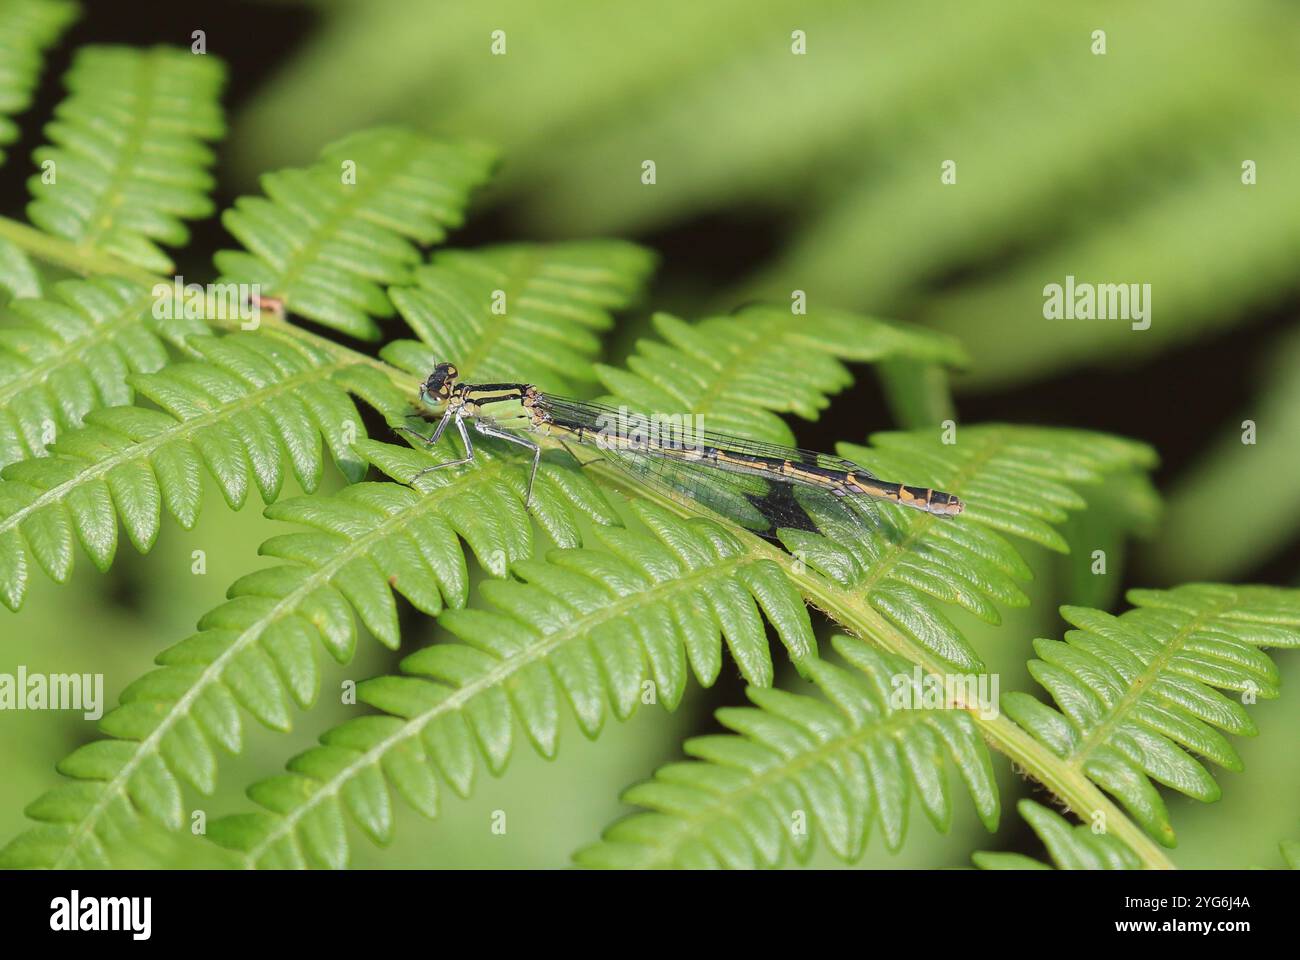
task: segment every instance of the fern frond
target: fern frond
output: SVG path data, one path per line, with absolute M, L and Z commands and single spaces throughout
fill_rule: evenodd
M 486 569 L 499 576 L 534 552 L 521 484 L 515 485 L 511 509 L 503 509 L 503 460 L 493 460 L 455 477 L 436 472 L 418 480 L 419 490 L 393 483 L 355 483 L 333 496 L 303 496 L 268 506 L 266 516 L 306 525 L 311 531 L 279 535 L 263 543 L 260 552 L 285 562 L 242 577 L 229 588 L 229 599 L 199 620 L 199 632 L 160 654 L 159 667 L 124 690 L 119 707 L 105 716 L 99 727 L 110 737 L 79 748 L 59 764 L 59 771 L 77 781 L 54 788 L 27 808 L 29 816 L 43 823 L 14 839 L 0 855 L 0 862 L 12 866 L 109 866 L 108 840 L 132 829 L 141 816 L 174 830 L 182 823 L 182 781 L 207 794 L 215 788 L 218 746 L 235 754 L 242 748 L 241 707 L 264 725 L 282 731 L 290 727 L 290 704 L 308 708 L 320 692 L 315 639 L 340 663 L 349 662 L 357 642 L 354 614 L 379 641 L 394 649 L 400 641 L 394 590 L 427 615 L 465 604 L 468 577 L 461 537 Z M 539 476 L 537 492 L 557 510 L 557 500 L 601 523 L 616 520 L 596 488 L 578 472 L 557 484 L 548 474 Z M 357 448 L 407 481 L 429 456 L 371 441 L 357 441 Z
M 968 715 L 961 710 L 909 709 L 895 705 L 900 683 L 912 683 L 910 662 L 876 652 L 860 640 L 837 635 L 832 644 L 855 670 L 820 661 L 809 663 L 809 674 L 827 700 L 750 686 L 746 694 L 756 707 L 719 709 L 717 719 L 736 734 L 688 739 L 682 749 L 698 762 L 670 764 L 657 770 L 653 780 L 627 790 L 622 800 L 654 811 L 630 816 L 608 828 L 600 842 L 575 854 L 582 866 L 631 868 L 774 867 L 792 853 L 799 862 L 808 859 L 819 836 L 834 854 L 849 863 L 861 857 L 875 820 L 891 852 L 902 846 L 913 792 L 936 829 L 947 832 L 952 811 L 945 757 L 959 771 L 986 827 L 996 828 L 999 807 L 989 754 Z
M 9 118 L 25 110 L 30 104 L 43 62 L 46 49 L 52 46 L 78 13 L 77 4 L 63 0 L 5 0 L 0 6 L 0 147 L 14 142 L 19 135 L 19 128 Z M 0 165 L 7 158 L 4 150 L 0 149 Z
M 1014 581 L 1028 579 L 1031 572 L 1004 535 L 1008 534 L 1063 553 L 1069 548 L 1057 527 L 1086 504 L 1075 485 L 1099 483 L 1105 476 L 1152 467 L 1156 458 L 1145 444 L 1092 432 L 993 424 L 960 427 L 956 444 L 947 444 L 926 432 L 873 434 L 871 448 L 841 443 L 839 453 L 885 477 L 908 477 L 908 482 L 953 492 L 967 504 L 959 523 L 889 504 L 876 505 L 892 533 L 867 541 L 831 521 L 824 525 L 839 534 L 831 539 L 795 530 L 783 532 L 783 543 L 819 573 L 865 597 L 870 606 L 921 648 L 962 670 L 979 670 L 982 660 L 944 613 L 940 603 L 952 603 L 990 624 L 1002 622 L 994 603 L 1017 607 L 1029 602 Z
M 423 343 L 400 339 L 385 346 L 380 355 L 397 366 L 424 377 L 438 360 L 452 360 L 464 374 L 485 382 L 506 380 L 536 382 L 557 393 L 574 393 L 574 384 L 593 380 L 591 362 L 600 348 L 599 336 L 614 326 L 610 311 L 625 308 L 637 297 L 654 265 L 654 255 L 647 249 L 619 240 L 503 246 L 471 251 L 441 251 L 414 272 L 414 285 L 390 288 L 389 295 L 404 319 Z
M 81 427 L 84 416 L 93 409 L 130 403 L 134 394 L 127 381 L 132 373 L 154 373 L 168 362 L 167 342 L 180 347 L 187 337 L 206 334 L 208 329 L 202 322 L 179 316 L 160 321 L 153 316 L 149 292 L 132 283 L 112 278 L 61 281 L 50 290 L 50 299 L 19 299 L 8 308 L 16 323 L 0 328 L 0 467 L 25 458 L 42 456 L 61 430 Z
M 347 392 L 335 379 L 353 365 L 297 343 L 270 336 L 237 334 L 225 337 L 193 336 L 186 343 L 199 359 L 127 377 L 130 387 L 162 409 L 122 405 L 87 412 L 83 428 L 62 434 L 47 456 L 11 463 L 0 474 L 0 598 L 15 611 L 23 600 L 32 558 L 55 582 L 65 582 L 72 569 L 75 537 L 100 570 L 108 569 L 116 550 L 118 517 L 138 551 L 147 552 L 155 539 L 164 506 L 186 529 L 195 522 L 200 500 L 200 475 L 205 467 L 233 509 L 241 506 L 251 486 L 268 502 L 275 500 L 288 468 L 306 490 L 314 489 L 320 479 L 322 436 L 336 464 L 350 480 L 360 479 L 366 466 L 350 448 L 350 439 L 364 436 L 364 427 Z
M 1064 606 L 1061 615 L 1078 629 L 1067 631 L 1064 642 L 1040 639 L 1033 644 L 1040 659 L 1030 661 L 1029 670 L 1058 704 L 1055 710 L 1027 694 L 1014 692 L 1002 696 L 1002 710 L 1075 771 L 1114 796 L 1159 843 L 1174 847 L 1175 837 L 1164 801 L 1153 785 L 1153 780 L 1203 802 L 1219 799 L 1220 787 L 1194 753 L 1230 770 L 1242 769 L 1241 759 L 1223 734 L 1254 735 L 1257 731 L 1241 703 L 1219 692 L 1226 689 L 1246 695 L 1245 702 L 1278 696 L 1279 670 L 1260 647 L 1300 647 L 1300 591 L 1272 587 L 1193 584 L 1166 591 L 1132 590 L 1126 597 L 1136 607 L 1118 616 L 1084 608 Z
M 553 550 L 545 561 L 527 560 L 512 567 L 520 579 L 481 585 L 486 606 L 446 611 L 439 622 L 462 642 L 432 645 L 404 659 L 401 674 L 360 683 L 357 696 L 386 715 L 356 718 L 325 734 L 317 746 L 289 762 L 289 773 L 255 784 L 248 793 L 266 812 L 227 817 L 209 824 L 209 838 L 243 852 L 247 866 L 344 866 L 349 852 L 343 812 L 347 811 L 374 841 L 385 844 L 392 830 L 391 786 L 419 812 L 436 817 L 444 782 L 463 797 L 471 790 L 478 755 L 495 775 L 503 770 L 513 750 L 516 722 L 541 754 L 550 758 L 556 751 L 561 702 L 567 702 L 586 736 L 597 736 L 608 714 L 625 720 L 652 690 L 653 699 L 675 708 L 684 691 L 689 666 L 704 685 L 719 676 L 723 637 L 743 674 L 757 684 L 771 684 L 772 666 L 760 608 L 796 661 L 808 665 L 815 653 L 807 609 L 776 563 L 749 555 L 738 540 L 709 520 L 684 520 L 642 504 L 635 509 L 652 533 L 599 528 L 596 549 Z
M 598 364 L 597 373 L 607 390 L 635 410 L 689 412 L 706 416 L 708 429 L 779 443 L 792 444 L 794 434 L 777 413 L 794 413 L 811 421 L 829 405 L 829 398 L 854 382 L 844 361 L 870 363 L 890 359 L 906 359 L 960 367 L 966 357 L 957 340 L 919 328 L 832 310 L 817 310 L 798 316 L 775 306 L 755 305 L 726 316 L 712 317 L 691 325 L 663 312 L 653 316 L 653 326 L 665 342 L 639 340 L 636 353 L 627 360 L 628 371 Z
M 265 349 L 277 355 L 269 371 L 230 352 L 241 345 L 260 350 L 254 337 L 213 338 L 202 348 L 191 334 L 208 332 L 199 322 L 179 319 L 156 324 L 198 357 L 194 365 L 165 368 L 155 378 L 129 375 L 130 369 L 153 372 L 166 357 L 149 337 L 148 295 L 136 306 L 126 301 L 132 287 L 121 281 L 68 282 L 59 295 L 75 299 L 86 317 L 70 317 L 67 308 L 43 303 L 22 304 L 23 315 L 61 333 L 64 344 L 22 329 L 6 334 L 18 355 L 7 368 L 0 363 L 0 398 L 11 392 L 16 401 L 0 421 L 13 420 L 10 457 L 41 452 L 52 428 L 84 419 L 93 429 L 62 437 L 53 464 L 16 464 L 0 477 L 22 483 L 0 483 L 0 590 L 9 606 L 21 605 L 32 555 L 50 576 L 62 582 L 71 571 L 74 531 L 98 566 L 107 569 L 116 547 L 112 507 L 102 488 L 144 465 L 143 510 L 126 524 L 137 547 L 147 550 L 157 532 L 157 493 L 183 524 L 193 523 L 198 489 L 185 490 L 192 472 L 168 476 L 169 457 L 181 457 L 176 470 L 199 466 L 193 451 L 198 450 L 231 506 L 239 507 L 252 480 L 269 503 L 276 495 L 283 472 L 291 462 L 307 489 L 315 489 L 317 468 L 308 461 L 319 442 L 304 440 L 320 431 L 347 479 L 358 480 L 365 467 L 348 448 L 346 437 L 361 437 L 360 424 L 344 390 L 364 399 L 394 422 L 407 412 L 409 400 L 389 379 L 399 371 L 285 325 L 268 325 Z M 564 497 L 578 488 L 548 462 L 534 515 L 558 545 L 582 542 Z M 638 247 L 607 245 L 612 259 L 627 263 L 619 281 L 577 288 L 593 299 L 618 305 L 639 283 L 649 259 Z M 110 411 L 86 412 L 98 402 L 88 388 L 74 337 L 85 337 L 86 365 L 105 403 L 128 401 L 131 387 L 166 411 Z M 130 367 L 102 342 L 112 335 L 137 347 Z M 492 340 L 489 349 L 475 351 L 479 362 L 492 366 L 511 343 Z M 528 520 L 522 518 L 515 539 L 530 537 Z M 122 301 L 109 310 L 106 290 Z M 113 497 L 134 496 L 126 484 Z M 149 477 L 148 464 L 161 471 L 156 481 Z M 534 336 L 547 324 L 539 314 Z M 470 264 L 479 255 L 466 255 L 459 263 Z
M 215 262 L 225 281 L 260 285 L 262 297 L 277 300 L 293 313 L 363 339 L 379 339 L 380 330 L 372 317 L 392 317 L 393 307 L 382 287 L 409 283 L 420 258 L 419 247 L 442 241 L 447 228 L 460 225 L 470 191 L 488 178 L 491 153 L 477 146 L 442 142 L 399 128 L 379 128 L 355 134 L 325 148 L 313 166 L 266 174 L 261 181 L 266 197 L 244 197 L 222 215 L 222 223 L 249 252 L 228 250 L 216 253 Z
M 1103 832 L 1097 834 L 1089 824 L 1071 825 L 1063 816 L 1026 798 L 1017 804 L 1017 809 L 1046 847 L 1053 863 L 1060 869 L 1115 870 L 1138 869 L 1141 862 L 1130 848 L 1117 839 Z M 972 855 L 973 862 L 982 869 L 1051 869 L 1048 865 L 1030 857 L 1019 854 L 980 851 Z
M 208 170 L 216 157 L 205 141 L 217 140 L 225 131 L 219 99 L 225 72 L 219 59 L 161 46 L 149 50 L 93 46 L 80 48 L 65 81 L 71 96 L 59 105 L 44 131 L 53 145 L 37 148 L 33 157 L 43 170 L 29 179 L 31 223 L 87 252 L 100 252 L 155 272 L 172 274 L 174 264 L 159 245 L 184 246 L 190 234 L 183 221 L 209 216 L 215 208 L 208 194 L 215 183 Z
M 6 239 L 0 238 L 0 289 L 7 294 L 4 302 L 0 302 L 0 317 L 7 321 L 12 318 L 12 312 L 8 306 L 8 299 L 35 298 L 41 296 L 43 286 L 41 276 L 32 260 L 22 248 Z

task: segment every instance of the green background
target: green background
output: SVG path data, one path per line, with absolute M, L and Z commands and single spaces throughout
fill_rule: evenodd
M 0 189 L 5 215 L 23 216 L 25 167 L 73 47 L 83 42 L 187 43 L 195 28 L 230 66 L 230 137 L 221 147 L 219 205 L 255 188 L 258 172 L 307 161 L 328 141 L 363 126 L 394 121 L 496 144 L 503 154 L 499 181 L 480 198 L 456 244 L 601 235 L 635 238 L 660 252 L 664 264 L 642 312 L 627 316 L 607 347 L 616 362 L 642 332 L 649 307 L 692 317 L 803 288 L 812 302 L 927 324 L 959 336 L 975 363 L 954 385 L 963 421 L 1000 419 L 1109 430 L 1151 442 L 1164 457 L 1156 481 L 1169 503 L 1160 527 L 1104 589 L 1206 580 L 1300 583 L 1300 272 L 1300 12 L 1285 2 L 1089 4 L 828 2 L 424 2 L 210 3 L 93 5 L 54 55 Z M 714 690 L 693 689 L 673 717 L 647 708 L 588 743 L 570 720 L 554 763 L 521 749 L 500 781 L 482 774 L 471 801 L 454 800 L 432 825 L 401 808 L 395 848 L 382 853 L 357 836 L 356 866 L 559 866 L 621 812 L 618 792 L 677 756 L 683 736 L 715 730 L 711 710 L 743 699 L 738 679 L 728 670 Z M 0 670 L 104 672 L 108 704 L 255 563 L 256 544 L 278 529 L 251 505 L 233 515 L 210 487 L 198 526 L 185 532 L 169 521 L 148 558 L 124 549 L 111 575 L 97 575 L 83 557 L 67 587 L 36 577 L 24 611 L 1 619 Z M 1253 709 L 1262 736 L 1240 745 L 1245 773 L 1217 772 L 1225 799 L 1210 806 L 1166 793 L 1181 842 L 1173 857 L 1183 867 L 1279 866 L 1278 840 L 1300 836 L 1299 657 L 1281 654 L 1285 697 Z M 51 764 L 94 733 L 79 716 L 11 713 L 0 717 L 0 837 L 23 828 L 22 807 L 56 780 Z M 904 851 L 891 857 L 874 837 L 864 867 L 965 865 L 972 849 L 1039 849 L 1011 806 L 1029 788 L 996 759 L 1005 803 L 1001 836 L 987 835 L 964 800 L 947 839 L 914 816 Z M 1024 668 L 1031 638 L 1061 634 L 1055 605 L 1082 597 L 1057 560 L 1032 553 L 1034 605 L 996 628 L 960 621 L 1006 689 L 1032 689 Z M 1044 321 L 1041 288 L 1069 274 L 1083 280 L 1153 284 L 1153 328 L 1134 332 L 1122 321 Z M 249 723 L 246 754 L 224 765 L 210 816 L 248 809 L 241 790 L 349 713 L 325 695 L 286 738 Z M 824 448 L 893 425 L 870 376 L 817 422 L 796 425 L 802 445 Z M 349 666 L 326 665 L 324 690 L 393 669 L 397 658 L 364 638 Z M 210 276 L 210 252 L 229 241 L 217 221 L 199 225 L 177 264 L 188 279 Z M 407 610 L 405 651 L 436 638 L 436 629 Z M 195 865 L 208 853 L 183 842 L 158 854 Z M 491 32 L 506 31 L 507 55 L 490 55 Z M 1258 423 L 1258 444 L 1241 444 L 1241 421 Z M 807 55 L 791 55 L 791 31 L 806 31 Z M 942 161 L 957 162 L 957 184 L 940 184 Z M 206 552 L 207 575 L 191 574 L 191 551 Z M 657 162 L 657 184 L 639 182 L 644 159 Z M 506 835 L 491 833 L 492 811 L 506 811 Z M 1256 162 L 1258 183 L 1241 183 L 1242 161 Z M 1106 55 L 1092 53 L 1096 29 L 1106 30 Z

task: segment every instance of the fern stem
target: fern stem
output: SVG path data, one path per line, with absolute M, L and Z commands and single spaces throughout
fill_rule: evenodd
M 265 331 L 328 353 L 344 366 L 361 365 L 370 366 L 378 371 L 415 403 L 421 378 L 408 373 L 381 360 L 364 354 L 280 319 L 272 318 L 262 318 L 260 327 Z M 214 319 L 203 321 L 215 329 L 231 332 L 242 328 L 239 318 Z
M 82 275 L 118 276 L 152 288 L 154 284 L 171 282 L 172 278 L 151 272 L 108 255 L 87 249 L 10 218 L 0 216 L 0 239 L 5 239 L 43 261 Z M 369 365 L 385 375 L 394 385 L 414 397 L 419 379 L 386 363 L 282 320 L 262 317 L 261 326 L 272 330 L 277 334 L 326 352 L 346 363 Z M 238 317 L 221 318 L 201 317 L 202 321 L 215 330 L 229 332 L 242 329 L 243 320 Z
M 25 223 L 0 216 L 0 236 L 45 262 L 56 265 L 77 274 L 117 276 L 151 286 L 167 279 L 142 268 L 128 264 L 111 256 L 45 233 Z
M 1134 850 L 1145 867 L 1153 869 L 1174 869 L 1173 865 L 1159 846 L 1077 769 L 1054 754 L 1005 716 L 984 717 L 976 707 L 968 707 L 968 712 L 987 742 L 1052 792 L 1086 823 L 1100 813 L 1107 830 Z M 854 633 L 906 658 L 931 673 L 942 676 L 946 670 L 936 658 L 909 640 L 868 605 L 860 592 L 839 587 L 806 570 L 802 575 L 792 575 L 808 599 Z

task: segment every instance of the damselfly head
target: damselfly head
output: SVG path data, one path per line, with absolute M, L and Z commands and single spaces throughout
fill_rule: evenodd
M 457 369 L 453 364 L 446 362 L 439 362 L 421 387 L 421 394 L 435 400 L 444 401 L 450 398 L 452 390 L 455 385 L 458 375 Z

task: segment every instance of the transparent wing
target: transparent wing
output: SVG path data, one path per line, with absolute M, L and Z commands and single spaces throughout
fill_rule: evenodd
M 812 450 L 764 442 L 706 430 L 697 430 L 692 427 L 690 415 L 667 415 L 653 417 L 604 404 L 574 400 L 544 394 L 541 399 L 546 409 L 563 422 L 582 426 L 587 430 L 596 431 L 613 429 L 627 431 L 643 424 L 656 435 L 663 445 L 683 447 L 701 443 L 736 453 L 789 460 L 793 463 L 857 473 L 867 478 L 878 479 L 870 471 L 849 460 Z
M 583 443 L 643 483 L 683 503 L 693 501 L 751 531 L 774 541 L 781 528 L 804 530 L 838 538 L 847 532 L 859 539 L 890 530 L 870 498 L 793 481 L 789 478 L 730 472 L 711 460 L 684 458 L 671 452 L 675 449 L 697 449 L 700 444 L 735 453 L 764 457 L 872 476 L 857 464 L 821 453 L 672 425 L 670 420 L 655 423 L 655 442 L 625 446 L 596 442 L 597 434 L 611 430 L 632 431 L 641 427 L 636 414 L 604 405 L 544 396 L 544 403 L 558 424 L 584 428 Z

